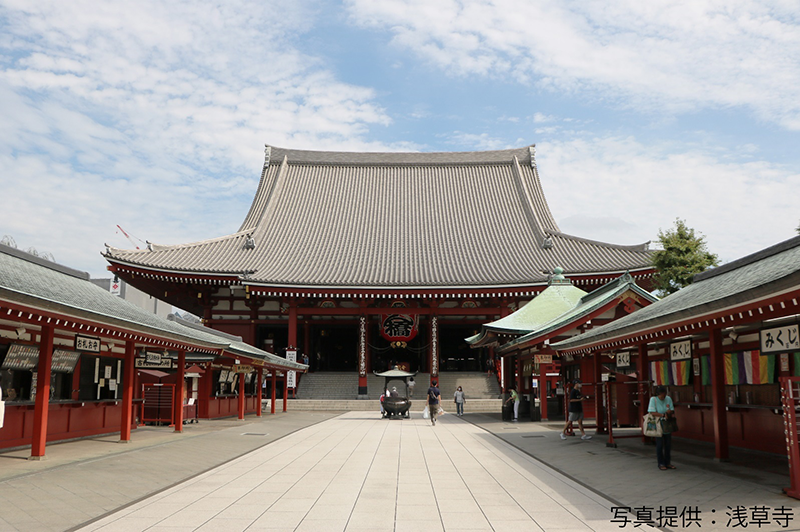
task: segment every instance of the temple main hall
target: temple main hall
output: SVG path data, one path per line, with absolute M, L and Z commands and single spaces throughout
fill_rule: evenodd
M 210 327 L 239 336 L 254 346 L 281 355 L 293 347 L 314 372 L 345 372 L 353 375 L 353 396 L 367 395 L 367 375 L 395 366 L 435 377 L 444 372 L 483 372 L 494 366 L 493 348 L 471 349 L 463 339 L 477 333 L 483 324 L 511 314 L 546 288 L 556 266 L 576 286 L 588 292 L 628 272 L 641 287 L 649 288 L 653 270 L 648 243 L 626 246 L 600 242 L 561 232 L 545 198 L 537 167 L 535 146 L 495 151 L 438 153 L 363 153 L 292 150 L 267 145 L 260 181 L 250 208 L 237 232 L 196 242 L 172 245 L 151 244 L 144 250 L 107 249 L 105 256 L 116 276 L 151 295 L 197 315 Z

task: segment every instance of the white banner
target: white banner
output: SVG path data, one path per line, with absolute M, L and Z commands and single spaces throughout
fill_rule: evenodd
M 296 388 L 296 372 L 292 370 L 287 372 L 287 388 Z M 286 350 L 286 361 L 297 362 L 297 350 Z

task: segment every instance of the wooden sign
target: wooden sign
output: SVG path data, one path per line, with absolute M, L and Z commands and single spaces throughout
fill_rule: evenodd
M 538 364 L 552 364 L 553 360 L 553 356 L 551 355 L 534 355 L 534 362 Z
M 254 368 L 250 365 L 241 364 L 237 364 L 232 366 L 232 372 L 235 373 L 250 373 L 254 371 Z
M 617 353 L 615 358 L 617 367 L 630 367 L 630 353 Z
M 669 344 L 670 360 L 674 361 L 690 359 L 692 354 L 692 344 L 691 340 L 683 340 L 685 341 L 674 342 Z
M 800 326 L 796 324 L 792 325 L 760 330 L 761 354 L 800 349 Z
M 75 339 L 75 350 L 78 351 L 94 353 L 100 353 L 101 349 L 101 341 L 99 337 L 94 337 L 76 334 Z

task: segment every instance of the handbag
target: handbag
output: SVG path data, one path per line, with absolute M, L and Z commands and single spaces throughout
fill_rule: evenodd
M 677 421 L 674 415 L 666 417 L 663 423 L 663 433 L 666 434 L 675 432 L 679 431 Z
M 649 413 L 644 416 L 642 426 L 642 431 L 644 436 L 658 438 L 663 436 L 663 428 L 659 418 L 656 417 Z

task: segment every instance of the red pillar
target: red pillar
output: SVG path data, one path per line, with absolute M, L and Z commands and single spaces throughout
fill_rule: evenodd
M 637 345 L 637 357 L 636 364 L 639 383 L 637 387 L 638 389 L 639 404 L 638 408 L 639 416 L 639 425 L 641 426 L 642 420 L 647 411 L 649 403 L 649 386 L 644 381 L 649 381 L 649 365 L 647 359 L 647 343 L 642 343 Z M 642 439 L 644 442 L 645 438 L 643 435 Z
M 121 422 L 120 437 L 120 442 L 125 443 L 129 443 L 131 439 L 131 429 L 133 417 L 133 403 L 135 372 L 134 364 L 135 352 L 135 346 L 133 341 L 127 341 L 125 345 L 123 380 L 123 398 Z
M 245 420 L 245 375 L 242 371 L 238 375 L 238 399 L 237 404 L 238 420 Z
M 729 452 L 726 408 L 724 360 L 721 329 L 715 329 L 710 332 L 710 353 L 712 396 L 712 411 L 715 442 L 715 460 L 726 462 L 729 458 Z
M 291 300 L 289 308 L 288 339 L 288 346 L 291 348 L 297 348 L 298 343 L 297 340 L 297 305 L 295 300 Z
M 540 406 L 541 421 L 548 421 L 548 417 L 547 402 L 549 387 L 547 375 L 549 364 L 539 364 L 538 379 L 538 391 Z
M 175 432 L 183 432 L 183 400 L 185 384 L 185 350 L 181 349 L 178 352 L 177 374 L 175 390 L 175 413 L 174 417 L 175 421 Z
M 309 358 L 309 366 L 311 359 L 312 355 L 310 347 L 311 347 L 310 342 L 310 327 L 309 323 L 306 319 L 304 322 L 304 332 L 303 330 L 304 337 L 303 348 L 302 353 L 306 354 Z
M 271 414 L 275 413 L 276 394 L 277 380 L 276 371 L 273 367 L 271 370 Z
M 601 352 L 593 352 L 593 377 L 594 383 L 595 416 L 597 428 L 596 429 L 596 434 L 602 434 L 606 432 L 605 427 L 605 417 L 603 414 L 602 403 L 603 399 L 602 388 L 602 367 Z
M 256 413 L 257 417 L 262 417 L 262 405 L 263 391 L 262 387 L 263 379 L 263 368 L 258 366 L 257 373 L 257 380 L 256 384 L 257 392 L 257 398 Z
M 44 325 L 41 330 L 37 376 L 32 445 L 30 460 L 39 460 L 43 458 L 45 453 L 48 419 L 52 357 L 53 348 L 54 328 L 50 325 Z
M 287 372 L 284 372 L 283 381 L 284 384 L 283 389 L 283 412 L 287 411 L 288 389 L 288 377 Z

